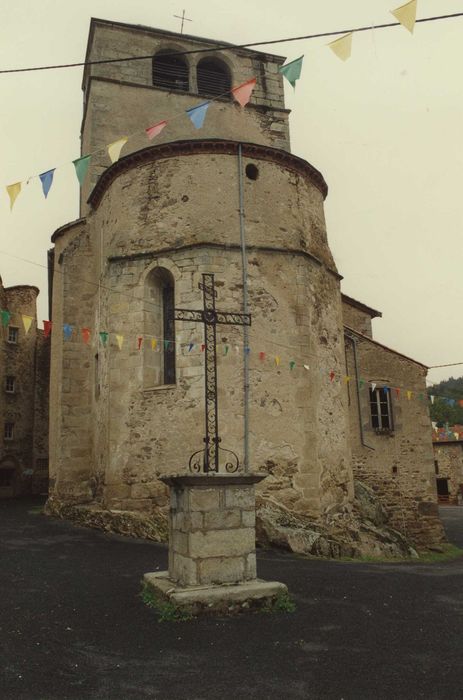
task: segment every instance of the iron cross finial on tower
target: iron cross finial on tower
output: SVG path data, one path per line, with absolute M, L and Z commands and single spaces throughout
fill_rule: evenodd
M 193 21 L 190 19 L 185 17 L 185 9 L 183 9 L 182 16 L 174 15 L 174 17 L 180 19 L 181 21 L 181 34 L 183 34 L 183 30 L 184 22 L 187 21 Z

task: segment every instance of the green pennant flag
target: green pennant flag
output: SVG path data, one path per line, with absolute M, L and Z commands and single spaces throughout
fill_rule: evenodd
M 291 360 L 289 364 L 291 372 L 293 370 L 296 365 L 296 362 L 293 360 Z
M 104 331 L 99 333 L 100 339 L 104 347 L 105 346 L 106 346 L 108 340 L 109 334 L 108 332 L 104 332 Z
M 87 155 L 73 161 L 77 177 L 81 186 L 82 186 L 86 176 L 91 159 L 91 155 Z
M 278 70 L 288 81 L 294 89 L 296 81 L 300 78 L 302 66 L 303 56 L 291 62 L 279 67 Z
M 227 345 L 225 345 L 224 348 L 224 355 L 227 355 L 229 350 L 229 346 Z
M 10 312 L 6 310 L 1 310 L 0 314 L 1 314 L 2 327 L 8 327 L 11 316 Z

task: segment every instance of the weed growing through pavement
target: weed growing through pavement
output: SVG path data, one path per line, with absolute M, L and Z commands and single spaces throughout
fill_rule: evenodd
M 296 608 L 296 605 L 287 592 L 282 592 L 272 599 L 266 602 L 264 606 L 262 606 L 261 611 L 268 613 L 282 612 L 291 613 L 295 612 Z
M 172 603 L 163 601 L 156 597 L 146 584 L 143 584 L 143 588 L 141 594 L 142 601 L 150 608 L 154 610 L 157 616 L 159 622 L 174 622 L 187 621 L 192 619 L 192 616 L 188 613 L 180 609 Z

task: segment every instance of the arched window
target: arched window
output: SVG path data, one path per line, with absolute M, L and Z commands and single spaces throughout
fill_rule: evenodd
M 230 72 L 226 64 L 219 60 L 214 58 L 205 58 L 200 60 L 197 66 L 197 77 L 198 93 L 213 96 L 218 96 L 220 95 L 227 96 L 231 89 L 231 79 Z
M 143 377 L 144 388 L 175 383 L 175 360 L 176 356 L 174 310 L 174 280 L 172 275 L 166 268 L 158 267 L 151 271 L 146 278 L 145 287 L 144 330 L 144 345 L 143 356 L 144 360 Z
M 153 57 L 153 85 L 174 90 L 180 90 L 189 91 L 189 73 L 188 66 L 181 56 L 177 56 L 174 51 L 165 50 L 158 53 Z

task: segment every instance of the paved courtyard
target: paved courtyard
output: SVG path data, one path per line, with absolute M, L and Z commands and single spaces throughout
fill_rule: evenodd
M 145 698 L 203 700 L 226 698 L 307 700 L 452 699 L 463 698 L 463 559 L 441 564 L 381 564 L 347 563 L 304 559 L 273 551 L 261 551 L 258 561 L 260 577 L 286 582 L 297 605 L 296 613 L 250 614 L 234 618 L 197 619 L 189 622 L 160 622 L 139 598 L 141 574 L 166 567 L 168 553 L 164 546 L 77 527 L 40 515 L 37 501 L 0 501 L 0 645 L 1 659 L 0 698 L 4 700 L 141 700 Z M 442 509 L 450 540 L 463 548 L 463 507 Z

